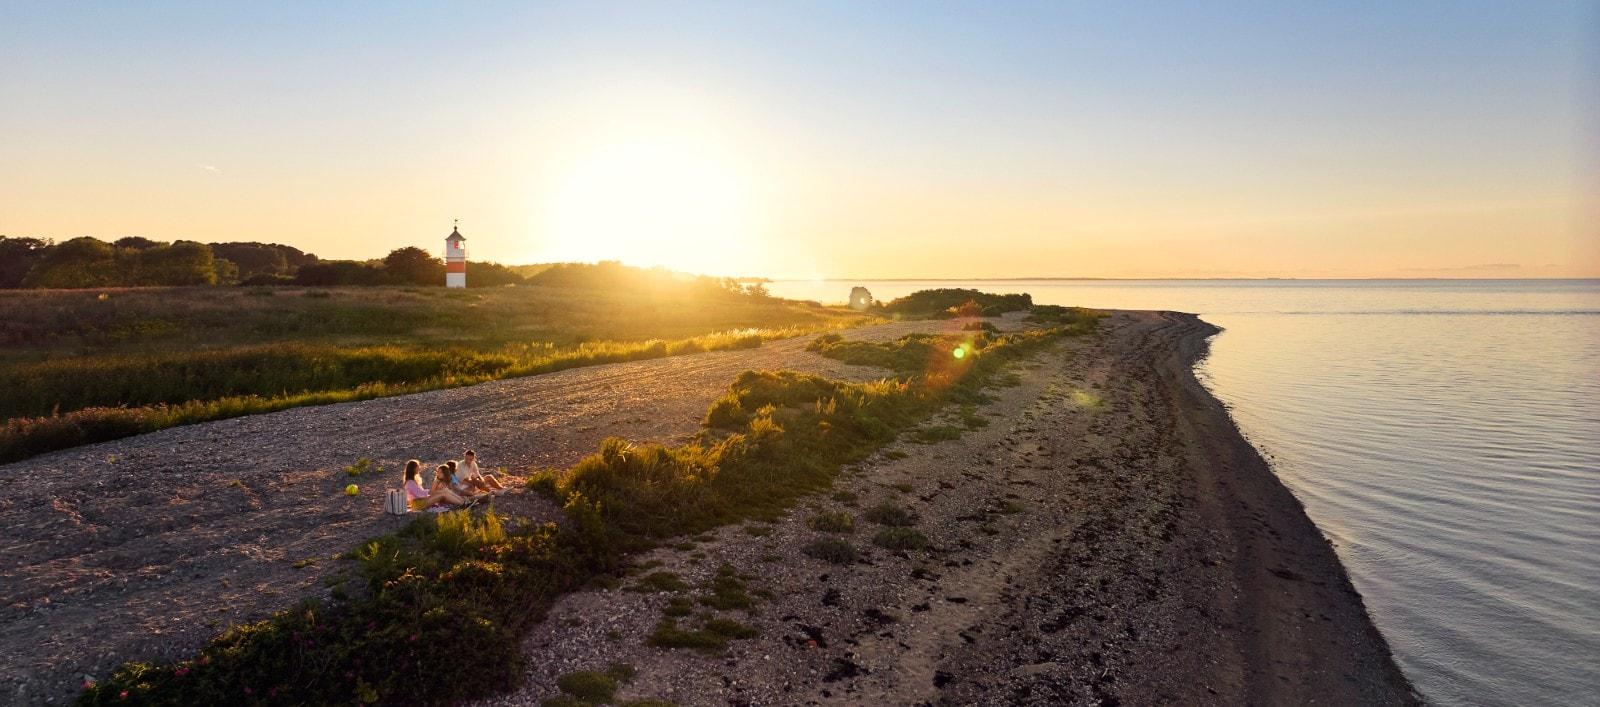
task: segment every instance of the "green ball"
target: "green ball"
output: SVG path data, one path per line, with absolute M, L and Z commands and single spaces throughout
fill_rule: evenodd
M 349 496 L 355 496 L 359 494 L 359 487 L 355 484 L 350 484 L 345 487 L 345 494 Z

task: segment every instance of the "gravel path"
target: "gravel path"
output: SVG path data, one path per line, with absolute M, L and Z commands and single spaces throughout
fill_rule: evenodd
M 156 660 L 186 656 L 229 625 L 256 618 L 326 592 L 322 581 L 335 564 L 331 557 L 404 522 L 380 513 L 384 488 L 397 487 L 405 458 L 437 463 L 472 446 L 488 468 L 566 467 L 593 451 L 606 436 L 671 442 L 693 435 L 708 405 L 743 370 L 787 368 L 858 381 L 883 377 L 884 371 L 842 364 L 804 351 L 808 336 L 746 349 L 592 367 L 405 396 L 285 411 L 199 424 L 47 454 L 0 467 L 8 491 L 0 510 L 0 703 L 69 702 L 85 675 L 102 677 L 123 660 Z M 889 323 L 846 332 L 853 339 L 888 340 L 906 333 L 952 327 L 952 322 Z M 364 456 L 384 467 L 382 475 L 362 478 L 358 497 L 339 493 L 350 479 L 339 469 Z M 498 499 L 534 516 L 555 514 L 534 497 Z

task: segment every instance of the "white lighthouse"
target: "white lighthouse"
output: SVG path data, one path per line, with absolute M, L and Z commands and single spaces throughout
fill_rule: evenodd
M 464 242 L 465 238 L 461 235 L 457 225 L 446 239 L 445 255 L 446 267 L 446 288 L 466 288 L 466 254 Z

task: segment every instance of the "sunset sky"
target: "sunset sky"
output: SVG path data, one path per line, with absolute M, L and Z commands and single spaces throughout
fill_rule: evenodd
M 512 263 L 609 259 L 702 272 L 789 277 L 1263 277 L 1600 277 L 1600 3 L 915 3 L 369 3 L 0 3 L 0 235 L 275 241 L 334 258 L 373 258 L 406 244 L 437 250 L 457 217 L 473 257 Z

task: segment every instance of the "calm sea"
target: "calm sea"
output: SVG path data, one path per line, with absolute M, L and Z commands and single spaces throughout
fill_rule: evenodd
M 997 292 L 1030 292 L 1038 303 L 1099 307 L 1188 311 L 1224 328 L 1197 371 L 1331 539 L 1405 672 L 1431 702 L 1455 705 L 1600 704 L 1600 280 L 1400 281 L 1167 281 L 777 282 L 770 287 L 776 295 L 837 303 L 858 283 L 883 300 L 930 287 L 962 286 Z

